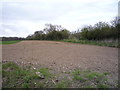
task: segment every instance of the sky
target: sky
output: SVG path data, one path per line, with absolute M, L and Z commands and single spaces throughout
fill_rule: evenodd
M 115 18 L 117 16 L 118 12 L 118 1 L 120 0 L 0 0 L 0 37 L 3 36 L 9 37 L 9 36 L 13 37 L 17 36 L 18 37 L 27 37 L 27 36 L 32 34 L 36 31 L 42 30 L 45 28 L 45 24 L 61 25 L 63 27 L 70 31 L 74 31 L 87 25 L 93 25 L 98 22 L 102 21 L 105 22 L 109 22 Z

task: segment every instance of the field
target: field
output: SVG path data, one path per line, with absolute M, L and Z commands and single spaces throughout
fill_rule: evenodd
M 33 41 L 22 41 L 18 43 L 6 45 L 2 45 L 2 49 L 3 73 L 3 87 L 22 87 L 26 88 L 33 87 L 51 87 L 64 88 L 68 87 L 85 88 L 94 88 L 92 87 L 99 88 L 118 87 L 118 48 L 106 47 L 102 46 L 87 45 L 71 43 L 66 42 L 48 41 L 39 41 L 35 40 Z M 10 71 L 11 73 L 8 72 Z
M 0 41 L 0 44 L 12 44 L 20 42 L 22 40 L 17 40 L 13 41 Z

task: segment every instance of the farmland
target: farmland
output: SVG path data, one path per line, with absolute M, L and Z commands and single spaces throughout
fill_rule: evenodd
M 118 82 L 118 48 L 107 47 L 101 46 L 88 45 L 72 43 L 64 42 L 52 41 L 48 41 L 28 40 L 30 41 L 25 40 L 27 41 L 22 41 L 18 43 L 5 45 L 2 45 L 2 51 L 3 71 L 3 87 L 22 87 L 26 88 L 33 87 L 55 87 L 59 88 L 74 87 L 81 88 L 79 87 L 86 88 L 95 87 L 100 88 L 117 87 L 118 85 L 117 80 Z M 42 73 L 43 77 L 36 76 L 36 72 Z M 13 85 L 12 85 L 8 82 L 12 81 L 17 83 L 13 83 Z M 11 70 L 11 74 L 7 73 Z M 11 76 L 17 75 L 19 76 L 13 77 Z M 13 79 L 9 78 L 9 80 L 8 77 L 10 77 L 15 78 Z M 32 81 L 33 83 L 30 82 Z M 19 83 L 24 83 L 22 84 Z

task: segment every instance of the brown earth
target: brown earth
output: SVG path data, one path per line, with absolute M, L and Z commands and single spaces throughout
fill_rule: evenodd
M 22 41 L 22 42 L 14 44 L 6 45 L 2 45 L 2 60 L 5 61 L 11 61 L 20 62 L 24 64 L 25 66 L 28 62 L 36 67 L 43 66 L 59 71 L 66 71 L 78 68 L 85 70 L 89 70 L 103 72 L 108 72 L 111 74 L 111 78 L 115 80 L 118 80 L 118 48 L 104 47 L 91 45 L 87 45 L 70 43 L 61 42 L 51 41 Z

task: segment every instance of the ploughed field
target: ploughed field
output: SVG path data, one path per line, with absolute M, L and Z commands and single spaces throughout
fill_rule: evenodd
M 106 72 L 110 73 L 111 82 L 114 81 L 118 80 L 118 48 L 104 47 L 91 45 L 87 45 L 71 43 L 64 42 L 48 41 L 39 41 L 36 40 L 32 41 L 24 41 L 18 42 L 20 43 L 6 45 L 2 45 L 2 61 L 12 61 L 25 65 L 29 64 L 36 68 L 41 67 L 46 67 L 53 70 L 57 72 L 66 72 L 74 70 L 74 69 L 87 70 L 95 71 L 100 72 Z

